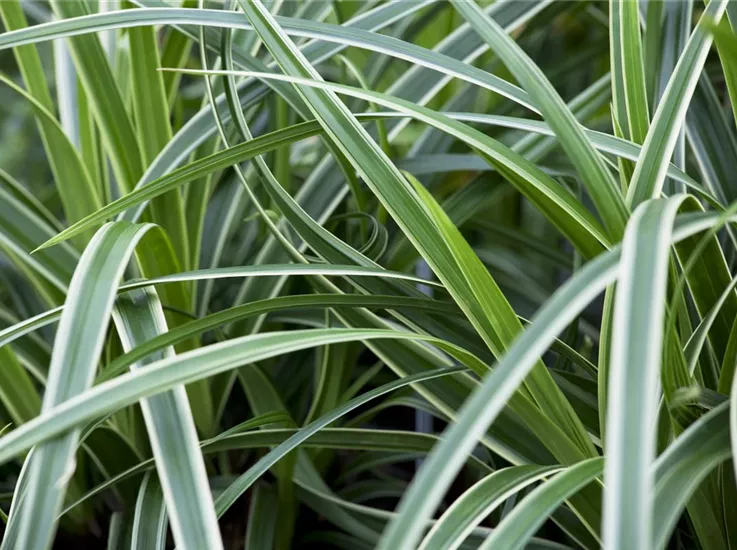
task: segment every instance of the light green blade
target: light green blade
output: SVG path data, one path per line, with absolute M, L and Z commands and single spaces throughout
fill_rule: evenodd
M 0 462 L 4 462 L 35 445 L 70 429 L 79 424 L 136 402 L 142 398 L 157 394 L 179 384 L 184 384 L 230 370 L 234 368 L 291 352 L 322 345 L 329 345 L 344 342 L 386 339 L 413 340 L 429 342 L 480 373 L 489 368 L 476 357 L 459 347 L 436 338 L 403 331 L 371 329 L 340 329 L 334 328 L 265 333 L 237 338 L 156 362 L 135 373 L 129 373 L 93 387 L 82 395 L 51 408 L 27 423 L 10 432 L 0 439 Z
M 30 45 L 14 49 L 14 53 L 27 88 L 27 92 L 23 92 L 32 102 L 41 134 L 42 139 L 63 205 L 65 214 L 70 222 L 76 221 L 102 206 L 97 187 L 93 183 L 76 150 L 70 145 L 67 137 L 54 115 L 55 111 L 48 85 L 38 53 L 35 46 Z M 1 3 L 0 12 L 6 32 L 27 28 L 27 21 L 20 4 L 16 0 Z M 91 233 L 78 240 L 78 244 L 82 244 L 91 237 Z M 11 85 L 20 92 L 22 91 L 13 84 Z M 11 84 L 2 77 L 5 84 Z
M 650 467 L 656 456 L 655 439 L 658 402 L 658 387 L 662 350 L 664 308 L 672 227 L 674 218 L 684 196 L 668 200 L 656 200 L 645 203 L 637 209 L 629 223 L 624 237 L 614 309 L 612 349 L 610 363 L 607 427 L 607 461 L 605 478 L 604 521 L 604 544 L 614 549 L 622 549 L 647 546 L 651 540 L 652 496 L 653 481 Z
M 665 546 L 678 519 L 690 497 L 707 475 L 718 465 L 728 459 L 731 453 L 730 434 L 731 426 L 729 417 L 733 415 L 728 404 L 724 403 L 704 415 L 685 430 L 651 466 L 652 472 L 655 482 L 653 527 L 651 547 L 660 548 Z
M 98 231 L 86 249 L 77 266 L 68 291 L 65 308 L 61 318 L 52 355 L 42 410 L 47 411 L 82 393 L 91 386 L 104 340 L 117 284 L 137 243 L 153 225 L 132 225 L 127 222 L 108 224 Z M 14 516 L 14 521 L 19 522 L 18 547 L 29 548 L 50 548 L 54 536 L 57 518 L 69 479 L 74 471 L 74 454 L 80 431 L 76 430 L 59 437 L 45 441 L 29 458 L 27 487 L 20 513 Z
M 372 267 L 352 266 L 324 265 L 273 264 L 271 265 L 222 268 L 218 268 L 173 274 L 143 281 L 127 283 L 119 287 L 119 291 L 131 290 L 152 285 L 175 282 L 250 277 L 265 277 L 309 275 L 364 277 L 381 277 L 389 279 L 401 279 L 422 284 L 441 287 L 437 283 L 413 276 Z M 38 329 L 55 321 L 60 315 L 64 307 L 58 307 L 30 318 L 0 331 L 0 346 L 5 345 L 30 332 Z
M 567 468 L 557 474 L 550 480 L 543 483 L 523 499 L 513 510 L 497 527 L 489 538 L 480 546 L 478 550 L 490 550 L 494 548 L 503 548 L 511 550 L 519 550 L 525 547 L 528 541 L 549 517 L 562 503 L 584 487 L 601 476 L 604 462 L 603 458 L 593 458 Z
M 564 150 L 579 173 L 584 185 L 592 198 L 612 240 L 617 241 L 623 233 L 628 213 L 622 196 L 615 181 L 601 157 L 593 147 L 567 105 L 540 69 L 501 27 L 487 16 L 475 2 L 459 1 L 453 3 L 454 7 L 488 44 L 493 52 L 497 54 L 530 95 L 533 102 L 557 136 Z
M 521 327 L 515 314 L 489 274 L 482 266 L 455 228 L 439 227 L 436 213 L 429 211 L 425 201 L 413 195 L 411 186 L 335 95 L 331 92 L 300 86 L 298 89 L 334 144 L 338 146 L 431 266 L 489 347 L 496 354 L 501 353 Z M 556 450 L 566 461 L 593 453 L 593 447 L 564 398 L 553 389 L 546 397 L 542 388 L 555 388 L 545 383 L 543 376 L 531 378 L 528 390 L 545 414 L 552 414 L 565 436 Z M 319 75 L 259 3 L 241 4 L 249 19 L 279 64 L 289 73 L 319 79 Z M 450 247 L 461 247 L 462 263 L 452 253 Z M 596 509 L 585 511 L 593 521 L 597 514 Z
M 167 527 L 167 516 L 162 489 L 154 472 L 147 472 L 141 482 L 133 517 L 132 531 L 131 550 L 164 550 L 166 545 Z
M 179 386 L 166 393 L 140 402 L 163 490 L 174 538 L 178 545 L 184 548 L 222 548 L 222 543 L 213 505 L 204 462 L 199 450 L 197 434 L 184 387 Z M 157 294 L 152 288 L 131 291 L 118 297 L 114 314 L 115 323 L 125 351 L 130 351 L 166 331 L 167 325 Z M 175 356 L 174 349 L 168 346 L 154 355 L 131 365 L 131 371 L 135 372 L 154 361 Z
M 143 166 L 148 166 L 167 145 L 171 141 L 172 135 L 169 110 L 164 89 L 163 75 L 160 71 L 159 51 L 155 29 L 151 27 L 138 27 L 129 29 L 129 42 L 132 58 L 136 60 L 131 65 L 131 77 L 133 112 L 136 128 L 136 135 L 139 142 Z M 179 191 L 173 191 L 152 202 L 153 221 L 161 225 L 171 240 L 180 265 L 186 269 L 190 266 L 189 247 L 182 195 Z
M 728 0 L 713 0 L 708 4 L 681 57 L 669 81 L 653 117 L 652 124 L 643 145 L 642 154 L 638 160 L 627 195 L 628 204 L 633 207 L 646 200 L 660 195 L 664 183 L 666 168 L 672 154 L 693 93 L 695 89 L 712 41 L 712 36 L 707 26 L 720 19 L 727 6 Z
M 461 495 L 438 520 L 420 545 L 419 550 L 454 550 L 459 547 L 473 529 L 479 524 L 495 509 L 501 505 L 511 496 L 532 484 L 556 473 L 561 468 L 553 466 L 535 466 L 529 465 L 506 468 L 499 470 L 479 481 Z
M 620 24 L 620 35 L 622 70 L 628 124 L 630 140 L 638 144 L 643 143 L 647 134 L 649 125 L 649 113 L 645 82 L 644 62 L 640 29 L 639 3 L 625 0 L 617 0 L 612 4 L 619 8 Z
M 118 184 L 123 191 L 130 190 L 143 172 L 143 168 L 136 135 L 124 104 L 120 89 L 116 83 L 109 63 L 98 37 L 94 36 L 76 36 L 69 41 L 70 51 L 105 144 Z M 86 4 L 81 2 L 59 2 L 52 5 L 57 15 L 62 19 L 84 16 L 89 14 Z

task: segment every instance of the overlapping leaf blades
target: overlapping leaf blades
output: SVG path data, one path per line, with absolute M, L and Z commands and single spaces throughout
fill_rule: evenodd
M 0 379 L 0 418 L 13 428 L 0 437 L 0 461 L 18 477 L 2 547 L 49 548 L 58 528 L 72 538 L 102 519 L 110 548 L 166 548 L 169 525 L 177 548 L 219 548 L 221 544 L 283 549 L 316 543 L 349 548 L 664 548 L 725 548 L 737 540 L 730 518 L 737 502 L 734 468 L 737 331 L 733 191 L 737 125 L 725 101 L 733 96 L 733 10 L 726 0 L 680 6 L 615 0 L 608 5 L 537 1 L 336 3 L 245 0 L 207 6 L 136 0 L 119 7 L 70 0 L 51 3 L 52 13 L 15 0 L 3 3 L 0 49 L 13 49 L 19 72 L 0 79 L 30 109 L 39 131 L 51 182 L 31 182 L 16 167 L 0 173 L 0 247 L 9 261 L 0 265 L 0 351 L 6 363 Z M 45 42 L 66 39 L 74 65 L 57 65 L 58 98 L 47 81 Z M 437 282 L 412 275 L 415 259 L 424 258 Z M 112 217 L 157 222 L 155 234 L 137 243 L 153 226 L 120 221 L 96 228 Z M 408 432 L 407 406 L 417 412 L 417 428 L 443 434 Z M 247 523 L 230 519 L 240 503 L 249 507 Z M 594 304 L 607 288 L 603 313 Z M 713 29 L 719 48 L 709 56 Z M 688 194 L 659 198 L 677 189 Z

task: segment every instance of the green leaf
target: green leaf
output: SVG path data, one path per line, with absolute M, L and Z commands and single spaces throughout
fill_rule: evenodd
M 274 493 L 263 486 L 258 485 L 253 488 L 250 496 L 249 507 L 245 541 L 245 547 L 257 550 L 272 550 L 274 542 L 275 530 L 276 508 L 277 501 Z
M 164 550 L 166 545 L 167 525 L 167 515 L 162 490 L 154 472 L 147 472 L 141 482 L 133 517 L 131 549 L 139 549 Z
M 28 90 L 26 92 L 3 76 L 1 81 L 24 96 L 32 104 L 53 175 L 63 203 L 65 214 L 70 222 L 75 222 L 99 208 L 101 204 L 100 197 L 76 151 L 69 141 L 54 115 L 54 108 L 47 82 L 38 53 L 32 44 L 14 49 L 14 53 Z M 15 0 L 10 0 L 0 5 L 0 12 L 6 31 L 21 30 L 27 28 L 27 22 L 20 4 Z M 78 244 L 88 241 L 91 233 L 78 240 Z
M 651 475 L 655 480 L 655 490 L 652 507 L 654 511 L 651 547 L 660 548 L 665 546 L 682 511 L 691 496 L 705 477 L 719 464 L 730 457 L 730 432 L 735 424 L 728 418 L 734 413 L 730 413 L 728 403 L 724 403 L 703 416 L 682 433 L 657 460 L 651 467 Z
M 473 529 L 479 524 L 493 511 L 513 495 L 532 484 L 558 472 L 561 468 L 552 466 L 534 466 L 530 465 L 505 468 L 497 471 L 484 478 L 465 491 L 439 519 L 428 533 L 420 546 L 420 550 L 456 550 Z
M 458 310 L 441 302 L 434 302 L 430 300 L 396 296 L 385 296 L 325 294 L 313 294 L 315 295 L 287 296 L 261 300 L 215 313 L 170 330 L 135 347 L 109 364 L 97 379 L 98 382 L 108 380 L 122 373 L 132 363 L 148 356 L 155 351 L 226 324 L 248 317 L 286 310 L 309 308 L 334 308 L 338 309 L 362 307 L 368 308 L 417 309 L 459 314 Z
M 353 25 L 338 26 L 308 20 L 277 17 L 277 21 L 294 35 L 332 41 L 345 46 L 358 46 L 408 59 L 415 63 L 463 78 L 501 94 L 532 109 L 536 110 L 524 92 L 517 87 L 495 76 L 446 56 L 391 37 L 377 34 Z M 204 24 L 250 30 L 254 29 L 242 15 L 223 11 L 198 9 L 159 8 L 155 9 L 136 9 L 89 15 L 78 13 L 76 17 L 3 35 L 0 39 L 0 49 L 30 44 L 61 37 L 78 36 L 109 29 L 143 26 L 155 24 Z M 414 10 L 422 6 L 415 3 Z
M 55 234 L 56 229 L 50 226 L 30 209 L 27 205 L 4 189 L 0 188 L 0 245 L 7 256 L 28 278 L 39 294 L 50 307 L 64 301 L 62 292 L 66 290 L 79 257 L 78 253 L 69 242 L 58 249 L 31 255 L 28 251 Z
M 121 292 L 151 285 L 189 281 L 247 277 L 257 277 L 307 275 L 382 277 L 400 279 L 433 286 L 441 286 L 436 283 L 410 275 L 385 270 L 375 267 L 325 265 L 271 264 L 273 265 L 220 268 L 190 272 L 177 273 L 148 280 L 142 280 L 121 285 L 117 290 Z M 0 346 L 5 345 L 30 332 L 57 320 L 63 308 L 59 307 L 37 315 L 0 331 Z
M 242 475 L 221 494 L 216 501 L 216 507 L 220 516 L 235 502 L 235 500 L 242 494 L 265 472 L 291 451 L 337 419 L 375 398 L 404 386 L 441 376 L 461 372 L 462 369 L 454 368 L 440 369 L 430 373 L 408 377 L 382 386 L 351 400 L 319 418 L 300 430 L 287 440 L 267 454 Z
M 142 401 L 141 405 L 168 511 L 174 539 L 181 546 L 192 545 L 199 548 L 220 548 L 222 544 L 211 498 L 204 461 L 199 450 L 196 430 L 184 387 L 179 386 L 164 394 Z M 135 290 L 117 297 L 114 319 L 124 350 L 129 351 L 166 331 L 166 323 L 161 305 L 154 290 L 150 288 L 142 290 Z M 173 347 L 168 347 L 158 353 L 131 365 L 131 371 L 135 372 L 156 360 L 175 357 Z
M 171 388 L 179 384 L 184 384 L 208 377 L 244 365 L 258 362 L 276 356 L 313 347 L 360 340 L 387 339 L 401 339 L 427 341 L 461 360 L 478 372 L 482 372 L 488 368 L 485 364 L 461 348 L 432 337 L 394 330 L 360 329 L 316 329 L 266 333 L 241 337 L 209 346 L 205 349 L 180 354 L 175 357 L 158 361 L 135 373 L 129 373 L 95 386 L 80 396 L 45 410 L 37 417 L 0 438 L 0 464 L 35 445 L 60 434 L 82 423 Z
M 571 194 L 534 165 L 500 143 L 479 132 L 444 115 L 399 99 L 382 94 L 316 80 L 265 73 L 240 73 L 274 80 L 284 80 L 364 99 L 389 107 L 418 119 L 459 138 L 478 151 L 502 174 L 542 210 L 586 256 L 596 255 L 599 243 L 608 244 L 608 240 L 594 217 L 577 202 Z M 208 71 L 207 74 L 229 74 L 224 71 Z M 70 235 L 80 228 L 69 228 Z M 186 71 L 198 75 L 200 71 Z M 472 121 L 478 117 L 467 117 Z M 81 228 L 86 221 L 79 224 Z
M 611 4 L 618 7 L 621 22 L 620 31 L 622 66 L 622 72 L 626 105 L 626 110 L 631 141 L 639 144 L 643 143 L 648 132 L 649 122 L 648 102 L 646 94 L 644 63 L 640 30 L 639 3 L 625 0 L 617 0 Z
M 635 211 L 625 233 L 620 264 L 620 272 L 614 306 L 613 329 L 610 360 L 606 426 L 607 462 L 605 475 L 604 520 L 604 544 L 612 549 L 646 547 L 651 539 L 652 502 L 651 498 L 653 482 L 650 467 L 656 456 L 656 425 L 658 405 L 657 393 L 662 352 L 664 309 L 672 227 L 677 211 L 685 197 L 680 196 L 669 200 L 655 200 L 644 203 Z
M 69 40 L 70 51 L 93 112 L 115 174 L 117 182 L 123 192 L 129 191 L 143 172 L 138 143 L 133 127 L 104 51 L 97 36 L 77 36 Z M 86 4 L 81 2 L 61 2 L 53 4 L 54 11 L 62 19 L 84 16 L 89 13 Z
M 412 188 L 334 94 L 317 89 L 300 86 L 299 91 L 334 143 L 339 147 L 434 270 L 492 351 L 498 355 L 521 328 L 515 313 L 476 256 L 468 252 L 468 246 L 453 227 L 439 226 L 437 212 L 429 210 L 424 201 L 413 195 Z M 556 450 L 568 460 L 578 453 L 593 452 L 593 447 L 566 401 L 552 384 L 545 386 L 545 375 L 539 369 L 531 379 L 528 388 L 542 410 L 553 415 L 567 437 L 562 438 Z M 315 77 L 319 76 L 259 3 L 241 4 L 247 16 L 279 64 L 289 73 Z M 466 253 L 461 266 L 451 249 L 463 245 L 460 254 Z M 543 387 L 553 388 L 553 394 L 544 396 Z M 528 409 L 528 415 L 537 413 Z
M 584 487 L 598 478 L 602 473 L 604 462 L 603 458 L 592 458 L 567 468 L 557 474 L 550 480 L 543 483 L 527 495 L 499 525 L 488 539 L 480 546 L 480 550 L 487 550 L 500 547 L 511 550 L 521 549 L 549 517 L 562 503 Z
M 131 56 L 136 60 L 131 65 L 131 77 L 133 112 L 137 134 L 140 144 L 142 166 L 148 166 L 166 146 L 172 138 L 169 109 L 164 87 L 163 75 L 159 70 L 159 52 L 155 29 L 151 27 L 134 27 L 129 30 L 129 41 Z M 183 200 L 180 191 L 176 190 L 162 196 L 151 203 L 153 221 L 161 225 L 170 237 L 180 264 L 186 268 L 190 265 L 187 230 L 185 224 Z
M 149 200 L 188 182 L 207 175 L 211 172 L 248 159 L 278 147 L 285 143 L 309 137 L 321 130 L 316 122 L 306 122 L 245 142 L 190 164 L 143 186 L 106 206 L 44 243 L 38 250 L 54 245 L 131 207 Z M 530 176 L 534 185 L 529 185 L 526 181 L 509 173 L 513 182 L 522 185 L 546 212 L 560 223 L 566 234 L 577 241 L 582 249 L 594 251 L 596 247 L 588 234 L 594 234 L 599 241 L 606 241 L 595 219 L 574 200 L 567 192 L 532 165 L 525 163 L 512 165 L 514 170 L 534 170 L 536 174 Z M 423 110 L 396 98 L 390 100 L 375 92 L 366 92 L 350 87 L 270 74 L 254 73 L 265 78 L 293 81 L 312 86 L 323 87 L 391 106 L 413 114 L 422 120 L 443 129 L 452 124 L 454 134 L 459 127 L 462 133 L 456 135 L 467 140 L 468 144 L 491 155 L 493 151 L 487 148 L 488 138 L 449 121 L 441 126 L 437 119 L 442 119 L 442 115 L 428 111 L 426 117 Z M 608 140 L 602 139 L 602 149 L 612 147 L 614 151 L 628 158 L 636 158 L 636 149 L 612 138 Z M 543 127 L 530 123 L 531 131 L 545 131 Z M 482 120 L 477 115 L 462 117 L 470 121 Z M 680 177 L 681 181 L 690 179 L 685 175 Z M 484 146 L 478 143 L 477 139 L 484 141 Z
M 684 121 L 690 100 L 695 89 L 712 41 L 712 37 L 708 30 L 708 25 L 720 19 L 726 8 L 727 0 L 714 0 L 708 4 L 688 42 L 669 81 L 653 117 L 652 124 L 643 145 L 642 154 L 638 160 L 627 195 L 627 202 L 632 208 L 644 201 L 660 195 L 664 183 L 666 167 L 674 150 L 681 126 Z
M 133 226 L 125 221 L 107 225 L 97 232 L 79 262 L 69 288 L 52 355 L 47 384 L 42 407 L 42 413 L 62 404 L 82 393 L 91 386 L 103 344 L 115 293 L 115 284 L 122 274 L 136 244 L 152 226 L 148 225 Z M 69 433 L 43 442 L 29 458 L 27 487 L 22 508 L 10 521 L 20 524 L 17 544 L 21 547 L 49 548 L 56 528 L 56 517 L 60 509 L 69 479 L 74 470 L 74 453 L 80 431 L 75 430 Z
M 612 240 L 617 241 L 623 232 L 628 214 L 626 206 L 616 183 L 601 157 L 595 150 L 566 104 L 538 66 L 529 58 L 518 44 L 512 40 L 502 28 L 485 14 L 475 2 L 454 1 L 453 6 L 489 45 L 492 51 L 497 54 L 530 95 L 531 99 L 555 133 L 567 155 L 578 171 L 584 185 L 592 198 Z
M 18 425 L 38 415 L 41 409 L 41 398 L 27 370 L 21 365 L 13 352 L 9 347 L 0 349 L 0 356 L 3 365 L 0 369 L 0 401 L 14 423 Z

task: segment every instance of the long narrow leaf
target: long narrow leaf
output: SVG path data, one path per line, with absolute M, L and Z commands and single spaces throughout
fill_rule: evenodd
M 175 540 L 182 548 L 223 548 L 213 506 L 204 463 L 199 449 L 196 430 L 184 387 L 180 386 L 164 394 L 142 401 L 141 406 L 152 446 Z M 114 318 L 124 349 L 130 351 L 166 330 L 166 322 L 158 297 L 153 289 L 149 288 L 124 294 L 118 298 Z M 173 348 L 169 346 L 158 353 L 131 365 L 131 370 L 135 372 L 154 360 L 175 356 Z

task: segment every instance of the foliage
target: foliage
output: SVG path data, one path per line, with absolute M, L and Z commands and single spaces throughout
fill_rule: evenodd
M 496 0 L 403 0 L 49 1 L 0 1 L 1 49 L 0 263 L 0 405 L 4 532 L 1 548 L 176 548 L 585 549 L 693 548 L 728 550 L 737 547 L 734 445 L 737 441 L 737 249 L 736 228 L 737 108 L 737 4 L 727 2 Z

